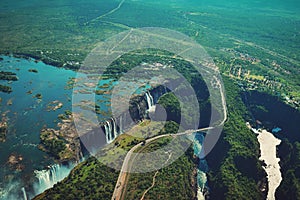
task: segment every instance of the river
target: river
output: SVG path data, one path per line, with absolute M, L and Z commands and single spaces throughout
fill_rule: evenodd
M 57 165 L 53 159 L 47 154 L 38 148 L 40 141 L 39 137 L 42 127 L 57 128 L 58 119 L 58 115 L 63 113 L 67 110 L 72 111 L 72 83 L 75 77 L 87 77 L 83 74 L 79 75 L 74 71 L 56 67 L 30 59 L 17 58 L 9 56 L 1 56 L 0 67 L 0 71 L 13 72 L 18 77 L 18 81 L 12 81 L 0 80 L 0 85 L 9 85 L 12 89 L 12 93 L 0 93 L 1 101 L 0 113 L 8 119 L 8 129 L 5 142 L 0 143 L 0 199 L 23 199 L 25 195 L 29 199 L 41 192 L 50 187 L 56 182 L 68 175 L 74 164 L 72 163 L 68 166 Z M 97 95 L 97 100 L 102 111 L 107 111 L 108 96 L 102 95 Z M 78 89 L 83 91 L 88 87 L 92 87 L 87 83 L 83 83 Z M 108 84 L 112 80 L 101 80 L 100 85 Z M 58 109 L 52 110 L 59 103 L 63 106 Z M 106 118 L 100 114 L 97 114 L 100 119 Z
M 252 131 L 257 134 L 258 141 L 260 145 L 260 147 L 261 155 L 259 159 L 263 161 L 267 165 L 263 167 L 265 170 L 267 174 L 268 184 L 268 189 L 267 200 L 275 200 L 275 194 L 276 190 L 279 186 L 282 180 L 282 179 L 279 162 L 280 160 L 277 156 L 277 147 L 281 142 L 281 140 L 277 138 L 271 133 L 266 130 L 257 130 L 253 128 L 251 128 Z
M 200 200 L 204 200 L 205 198 L 205 194 L 209 188 L 207 182 L 207 177 L 206 173 L 207 173 L 209 169 L 207 163 L 205 159 L 200 159 L 198 164 L 197 173 L 197 187 L 198 185 L 197 194 L 197 199 Z M 204 133 L 199 132 L 193 134 L 193 144 L 194 154 L 199 157 L 202 149 L 202 144 L 204 140 Z
M 12 81 L 0 80 L 0 85 L 9 85 L 12 89 L 12 93 L 0 93 L 0 113 L 7 118 L 8 128 L 5 142 L 0 143 L 0 199 L 6 200 L 13 199 L 29 199 L 49 188 L 68 175 L 70 171 L 75 165 L 75 163 L 70 163 L 62 165 L 57 163 L 47 154 L 38 148 L 40 141 L 39 135 L 42 128 L 44 127 L 57 129 L 58 115 L 62 114 L 66 111 L 80 112 L 84 110 L 95 109 L 92 102 L 86 102 L 86 96 L 94 96 L 86 92 L 92 91 L 97 87 L 98 90 L 107 91 L 111 89 L 118 81 L 111 79 L 104 79 L 99 81 L 97 85 L 84 74 L 77 73 L 71 70 L 56 67 L 31 59 L 17 58 L 10 56 L 0 56 L 2 58 L 0 62 L 1 71 L 16 73 L 18 81 Z M 96 95 L 94 100 L 101 112 L 96 115 L 99 121 L 105 121 L 109 117 L 110 94 L 105 92 Z M 84 99 L 77 99 L 78 105 L 72 105 L 72 96 L 73 92 L 83 94 Z M 137 90 L 136 95 L 144 92 L 152 86 L 145 83 L 142 87 Z M 74 82 L 76 82 L 76 88 L 72 88 Z M 56 109 L 52 109 L 58 105 L 63 105 Z
M 0 84 L 4 85 L 8 85 L 14 90 L 10 94 L 4 93 L 0 93 L 1 101 L 1 114 L 6 113 L 9 128 L 7 133 L 6 142 L 0 144 L 0 150 L 1 154 L 0 161 L 0 195 L 1 199 L 20 199 L 23 195 L 21 191 L 23 186 L 29 193 L 35 192 L 28 185 L 35 181 L 34 170 L 40 170 L 49 165 L 55 162 L 46 154 L 38 149 L 39 141 L 39 134 L 41 129 L 45 126 L 55 128 L 57 123 L 57 116 L 67 110 L 71 110 L 71 106 L 70 97 L 73 90 L 64 89 L 69 79 L 77 74 L 73 71 L 57 68 L 43 63 L 32 60 L 22 59 L 6 56 L 2 56 L 3 60 L 0 62 L 1 70 L 16 73 L 19 81 L 8 82 L 1 79 Z M 54 101 L 58 101 L 62 103 L 63 107 L 54 111 L 47 111 L 48 105 Z M 9 159 L 14 157 L 18 157 L 16 163 L 12 165 L 7 164 Z M 36 94 L 41 94 L 43 98 L 35 98 Z M 36 69 L 37 73 L 28 71 L 31 69 Z

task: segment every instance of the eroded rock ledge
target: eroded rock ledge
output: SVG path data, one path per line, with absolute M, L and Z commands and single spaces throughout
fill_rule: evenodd
M 79 114 L 73 113 L 67 110 L 64 114 L 57 116 L 61 121 L 57 125 L 59 129 L 48 128 L 46 127 L 41 130 L 40 134 L 40 138 L 41 142 L 39 148 L 43 151 L 47 152 L 56 159 L 60 162 L 75 161 L 75 162 L 79 161 L 82 156 L 83 151 L 79 136 L 74 123 L 74 119 L 79 118 Z M 147 102 L 145 94 L 140 94 L 132 97 L 129 108 L 129 112 L 130 116 L 126 112 L 122 113 L 117 117 L 113 119 L 117 121 L 122 117 L 123 119 L 124 127 L 122 129 L 118 126 L 116 130 L 120 133 L 129 128 L 124 125 L 131 126 L 128 120 L 131 117 L 136 124 L 147 117 Z M 162 95 L 167 92 L 166 88 L 162 86 L 158 86 L 153 88 L 149 91 L 153 97 L 155 102 L 157 102 L 158 98 Z M 92 139 L 94 134 L 100 134 L 92 130 L 88 125 L 87 130 L 89 129 L 85 135 Z M 104 131 L 105 121 L 99 123 L 100 126 Z M 86 137 L 81 135 L 80 135 L 80 137 Z M 102 137 L 105 138 L 105 136 Z

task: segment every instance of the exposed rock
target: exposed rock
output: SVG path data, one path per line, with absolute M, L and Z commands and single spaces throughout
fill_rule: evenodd
M 62 103 L 57 100 L 50 102 L 47 106 L 47 111 L 54 111 L 59 109 L 63 107 L 63 103 Z
M 81 152 L 80 143 L 73 120 L 73 118 L 70 114 L 63 118 L 60 123 L 57 124 L 57 125 L 59 129 L 58 130 L 47 128 L 42 129 L 41 133 L 40 134 L 41 143 L 39 147 L 42 150 L 47 152 L 53 156 L 61 162 L 68 161 L 79 161 Z
M 16 171 L 23 171 L 25 167 L 22 163 L 21 165 L 21 161 L 23 161 L 23 157 L 22 156 L 15 153 L 12 153 L 9 157 L 7 163 L 10 167 L 12 169 Z
M 13 104 L 13 100 L 11 99 L 10 98 L 7 102 L 8 107 L 9 106 Z
M 42 94 L 39 93 L 34 96 L 38 99 L 42 99 Z
M 0 85 L 0 90 L 1 92 L 8 93 L 8 94 L 12 92 L 12 88 L 9 86 L 4 85 Z
M 8 130 L 8 126 L 6 114 L 5 112 L 3 115 L 2 113 L 2 118 L 0 122 L 0 142 L 5 142 L 6 140 L 6 135 Z
M 36 69 L 30 69 L 27 71 L 34 73 L 38 73 L 38 70 Z
M 74 160 L 78 161 L 80 159 L 81 149 L 79 135 L 82 136 L 91 132 L 93 132 L 93 127 L 99 127 L 99 125 L 104 129 L 105 122 L 94 124 L 88 119 L 85 118 L 79 114 L 68 112 L 57 117 L 61 120 L 57 125 L 59 129 L 55 129 L 45 128 L 41 131 L 40 136 L 41 142 L 40 149 L 49 153 L 61 162 L 64 161 Z M 120 117 L 122 116 L 122 122 L 123 124 L 122 131 L 132 125 L 131 119 L 136 122 L 138 122 L 148 117 L 147 108 L 148 110 L 145 94 L 133 95 L 129 103 L 129 113 L 124 110 L 124 106 L 120 104 L 120 108 L 115 109 L 119 111 L 114 118 L 115 121 L 120 121 Z M 155 103 L 160 96 L 166 92 L 166 89 L 162 86 L 158 86 L 148 92 L 153 96 Z M 48 110 L 54 110 L 58 107 L 63 105 L 58 101 L 54 101 L 48 104 Z M 74 119 L 78 128 L 85 133 L 78 133 L 74 123 Z M 84 102 L 84 106 L 90 106 L 90 102 Z M 93 103 L 91 107 L 92 109 L 98 108 Z M 120 127 L 116 127 L 117 131 L 120 129 Z M 130 112 L 130 116 L 128 115 Z

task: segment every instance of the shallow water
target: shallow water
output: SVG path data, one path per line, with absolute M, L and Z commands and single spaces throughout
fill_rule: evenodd
M 9 94 L 5 93 L 0 93 L 2 101 L 0 110 L 2 114 L 7 112 L 8 122 L 9 127 L 5 143 L 0 143 L 0 150 L 1 154 L 0 161 L 0 187 L 6 189 L 13 183 L 17 184 L 14 189 L 25 186 L 32 181 L 34 169 L 41 169 L 48 165 L 53 164 L 53 160 L 45 153 L 38 149 L 40 130 L 45 126 L 55 128 L 57 123 L 57 118 L 58 114 L 62 114 L 66 110 L 71 110 L 71 103 L 70 99 L 72 90 L 68 90 L 64 89 L 68 80 L 76 75 L 74 71 L 56 68 L 41 62 L 35 62 L 32 60 L 20 59 L 6 56 L 2 56 L 3 59 L 0 63 L 1 71 L 8 71 L 16 73 L 19 80 L 10 83 L 1 79 L 0 84 L 11 86 L 13 91 Z M 13 154 L 21 156 L 22 160 L 18 162 L 24 169 L 17 172 L 14 168 L 7 165 L 8 157 Z M 63 103 L 63 107 L 55 111 L 48 111 L 47 107 L 49 103 L 56 100 Z M 35 94 L 42 94 L 42 99 L 35 98 Z M 28 69 L 37 69 L 38 73 L 29 72 Z M 7 105 L 8 100 L 12 100 L 12 105 Z
M 197 186 L 198 184 L 197 198 L 198 200 L 202 200 L 205 199 L 204 192 L 205 189 L 209 189 L 208 186 L 207 181 L 207 177 L 206 173 L 208 172 L 208 167 L 207 163 L 205 159 L 201 159 L 199 162 L 198 168 L 197 171 Z M 196 156 L 200 156 L 202 148 L 202 144 L 204 139 L 204 137 L 203 133 L 195 133 L 194 136 L 194 146 L 193 144 L 194 153 Z
M 95 86 L 88 83 L 95 83 L 95 81 L 88 79 L 86 75 L 74 72 L 74 71 L 55 67 L 30 59 L 23 59 L 6 56 L 0 56 L 4 59 L 0 63 L 0 71 L 7 71 L 16 73 L 19 80 L 11 82 L 0 80 L 0 84 L 11 86 L 13 91 L 9 94 L 0 92 L 0 96 L 2 100 L 0 110 L 2 114 L 7 113 L 8 122 L 9 128 L 5 142 L 0 144 L 0 150 L 1 154 L 0 161 L 0 199 L 24 198 L 24 190 L 29 198 L 41 190 L 35 188 L 37 180 L 34 171 L 41 170 L 46 167 L 55 163 L 51 157 L 38 149 L 40 130 L 44 127 L 53 128 L 57 128 L 58 119 L 58 115 L 63 113 L 67 110 L 78 112 L 84 112 L 84 110 L 92 108 L 91 106 L 87 106 L 89 108 L 83 108 L 79 106 L 72 106 L 72 93 L 79 91 L 93 91 Z M 100 110 L 107 113 L 110 103 L 110 94 L 95 95 L 91 94 L 77 95 L 76 103 L 85 106 L 91 102 L 83 103 L 80 100 L 93 100 L 96 104 L 100 106 Z M 23 166 L 22 170 L 16 171 L 15 167 L 8 167 L 7 162 L 12 154 L 22 159 L 17 163 Z M 108 84 L 111 86 L 103 90 L 108 90 L 118 83 L 115 80 L 107 79 L 100 81 L 98 87 Z M 49 106 L 53 106 L 52 101 L 57 101 L 63 104 L 62 108 L 55 110 L 49 110 Z M 138 94 L 150 88 L 150 85 L 146 84 L 135 92 Z M 77 83 L 79 82 L 73 90 L 69 83 L 72 78 L 76 78 Z M 109 115 L 97 114 L 99 121 L 104 121 Z M 36 94 L 42 94 L 41 100 L 35 97 Z M 29 72 L 29 69 L 34 69 L 38 71 L 37 73 Z M 12 100 L 12 106 L 6 103 Z M 91 97 L 95 97 L 94 101 Z

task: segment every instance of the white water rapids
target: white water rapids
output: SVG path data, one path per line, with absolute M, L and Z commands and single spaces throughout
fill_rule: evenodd
M 267 174 L 268 184 L 268 189 L 267 200 L 275 200 L 275 193 L 282 180 L 282 179 L 279 162 L 280 160 L 277 156 L 277 151 L 276 147 L 282 142 L 271 133 L 265 130 L 257 130 L 253 128 L 251 128 L 252 131 L 257 134 L 258 141 L 260 145 L 261 156 L 259 159 L 265 162 L 266 166 L 267 167 L 263 167 L 265 170 Z

